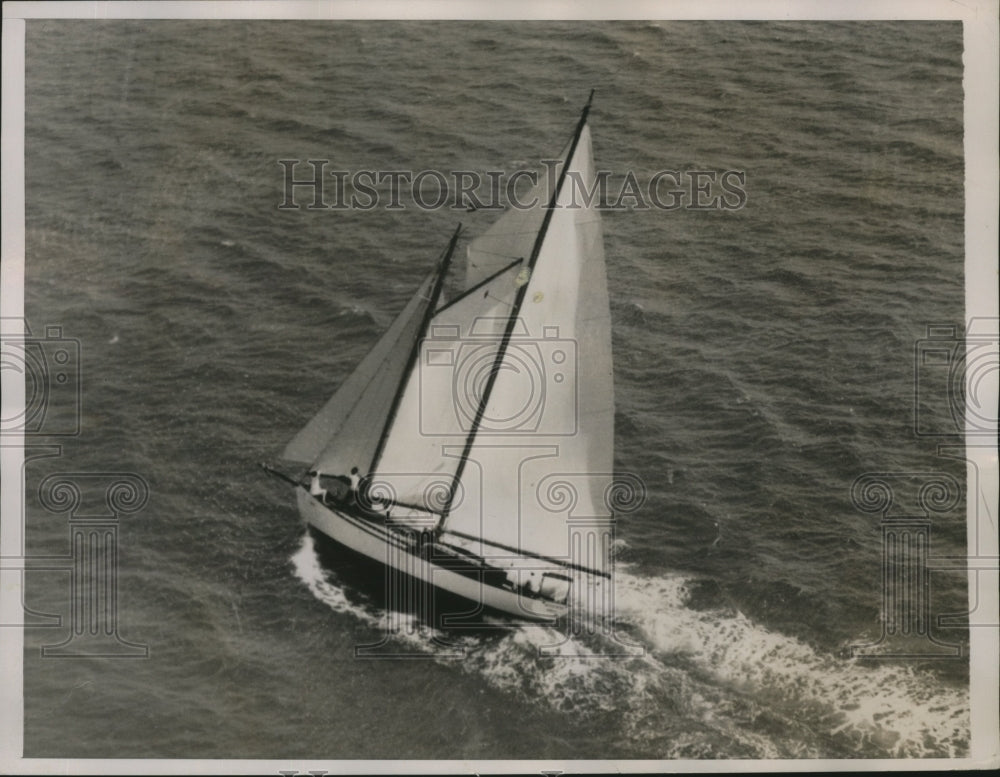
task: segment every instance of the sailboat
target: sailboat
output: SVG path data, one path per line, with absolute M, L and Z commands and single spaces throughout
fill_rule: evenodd
M 322 409 L 288 444 L 281 458 L 298 468 L 299 477 L 283 476 L 295 485 L 298 510 L 308 525 L 338 543 L 385 565 L 386 572 L 408 582 L 457 595 L 468 608 L 463 614 L 496 611 L 530 621 L 553 621 L 609 595 L 612 510 L 609 505 L 613 458 L 613 387 L 610 318 L 600 214 L 583 194 L 595 190 L 588 99 L 554 176 L 540 176 L 531 192 L 467 245 L 464 280 L 460 285 L 449 273 L 462 231 L 459 226 L 438 261 L 385 333 Z M 447 280 L 460 289 L 445 299 Z

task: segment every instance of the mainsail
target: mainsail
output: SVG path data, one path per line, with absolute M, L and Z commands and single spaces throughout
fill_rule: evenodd
M 581 129 L 538 246 L 537 257 L 523 291 L 494 384 L 484 404 L 481 423 L 472 434 L 465 454 L 468 463 L 459 471 L 466 495 L 478 493 L 479 499 L 467 498 L 452 506 L 443 525 L 447 530 L 494 545 L 494 556 L 515 550 L 556 560 L 572 557 L 571 524 L 574 519 L 607 525 L 610 515 L 605 500 L 613 465 L 613 385 L 609 309 L 600 215 L 568 180 L 594 187 L 590 131 L 584 124 Z M 526 394 L 526 372 L 536 380 L 527 382 L 535 392 Z

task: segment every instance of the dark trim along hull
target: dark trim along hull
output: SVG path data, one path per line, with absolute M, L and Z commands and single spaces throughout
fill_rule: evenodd
M 552 622 L 568 613 L 567 605 L 535 596 L 502 584 L 504 573 L 498 569 L 477 568 L 469 560 L 451 559 L 435 554 L 421 553 L 419 546 L 401 532 L 387 528 L 382 521 L 370 520 L 353 515 L 348 510 L 322 503 L 301 487 L 296 489 L 299 513 L 306 522 L 324 535 L 354 551 L 440 589 L 491 609 L 525 620 L 544 622 Z

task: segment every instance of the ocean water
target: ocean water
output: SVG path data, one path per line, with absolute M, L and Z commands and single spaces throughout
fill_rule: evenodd
M 66 629 L 25 629 L 25 755 L 68 757 L 477 758 L 737 758 L 961 756 L 969 750 L 968 667 L 965 658 L 852 659 L 850 646 L 877 642 L 883 627 L 881 518 L 852 504 L 851 484 L 867 472 L 945 473 L 965 485 L 965 463 L 935 454 L 937 441 L 914 435 L 914 348 L 930 324 L 963 325 L 962 31 L 959 23 L 734 23 L 30 22 L 27 29 L 25 309 L 33 332 L 53 324 L 80 341 L 83 399 L 80 436 L 61 439 L 63 455 L 27 464 L 27 553 L 67 554 L 67 519 L 39 504 L 36 485 L 50 472 L 134 472 L 147 481 L 150 500 L 120 524 L 117 621 L 121 638 L 150 647 L 148 659 L 43 659 L 39 647 L 65 639 Z M 488 226 L 496 213 L 450 210 L 282 210 L 282 159 L 330 159 L 330 170 L 514 170 L 558 154 L 591 88 L 597 89 L 590 120 L 597 168 L 644 182 L 659 170 L 743 170 L 747 203 L 740 210 L 624 209 L 604 213 L 616 379 L 615 467 L 645 483 L 646 502 L 617 522 L 617 628 L 640 654 L 609 656 L 614 641 L 600 635 L 571 636 L 559 657 L 542 657 L 538 649 L 563 639 L 557 629 L 490 622 L 481 632 L 442 636 L 409 616 L 386 613 L 370 568 L 307 535 L 288 488 L 258 470 L 312 416 L 399 311 L 461 220 L 472 235 Z M 934 571 L 927 596 L 936 640 L 965 647 L 966 576 Z M 67 574 L 28 572 L 27 604 L 38 613 L 67 613 Z M 932 555 L 965 555 L 964 507 L 932 515 Z M 403 624 L 384 644 L 412 660 L 356 659 L 356 646 L 381 642 L 388 622 Z

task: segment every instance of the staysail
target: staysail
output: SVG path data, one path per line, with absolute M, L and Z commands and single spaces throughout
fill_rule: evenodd
M 282 456 L 285 460 L 307 465 L 321 472 L 335 475 L 348 473 L 355 466 L 362 470 L 372 460 L 382 430 L 407 363 L 407 356 L 420 333 L 420 327 L 430 302 L 430 291 L 435 278 L 433 274 L 425 279 L 417 292 L 382 337 L 328 402 L 288 444 Z

